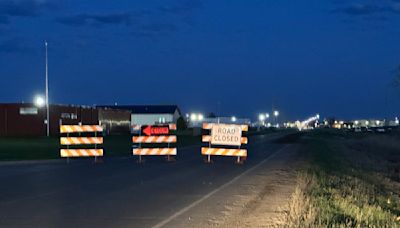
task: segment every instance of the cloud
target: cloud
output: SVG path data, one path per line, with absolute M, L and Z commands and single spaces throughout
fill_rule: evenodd
M 354 5 L 334 10 L 336 12 L 342 13 L 353 16 L 370 15 L 383 12 L 385 11 L 384 8 L 383 8 L 379 6 L 366 4 L 356 4 Z
M 143 25 L 138 28 L 143 31 L 159 32 L 172 31 L 176 31 L 178 27 L 173 24 L 163 23 L 153 23 L 151 24 Z
M 0 24 L 8 24 L 10 22 L 8 17 L 1 15 L 0 16 Z
M 69 16 L 57 18 L 56 21 L 62 24 L 72 26 L 76 26 L 74 27 L 89 25 L 93 26 L 112 25 L 120 25 L 118 24 L 126 25 L 130 25 L 131 21 L 131 15 L 128 13 L 110 13 L 108 14 L 80 14 Z
M 181 15 L 190 14 L 195 10 L 202 7 L 202 5 L 201 1 L 195 0 L 185 0 L 187 1 L 182 1 L 175 5 L 165 6 L 159 7 L 158 10 L 164 13 L 170 14 Z
M 55 2 L 51 3 L 45 0 L 0 0 L 0 23 L 6 24 L 10 22 L 10 18 L 15 17 L 35 17 L 39 16 L 44 9 L 53 7 Z
M 394 3 L 389 6 L 389 11 L 393 13 L 400 14 L 400 3 Z
M 14 38 L 15 39 L 10 39 L 0 43 L 0 53 L 27 53 L 32 52 L 32 49 L 24 44 L 20 39 Z
M 203 3 L 199 0 L 182 0 L 178 2 L 178 3 L 170 5 L 165 5 L 157 8 L 156 10 L 161 13 L 161 15 L 167 16 L 171 16 L 175 17 L 180 18 L 181 22 L 192 27 L 195 25 L 195 21 L 194 17 L 197 10 L 202 8 L 203 7 Z
M 107 25 L 122 25 L 131 26 L 132 30 L 127 32 L 127 34 L 140 37 L 147 37 L 165 35 L 178 30 L 183 25 L 188 25 L 192 27 L 194 24 L 194 16 L 195 10 L 202 7 L 202 2 L 199 0 L 178 0 L 175 4 L 165 5 L 158 7 L 147 9 L 138 10 L 138 9 L 132 11 L 120 13 L 106 13 L 100 14 L 86 13 L 86 12 L 77 14 L 69 15 L 63 17 L 59 17 L 55 19 L 56 22 L 64 25 L 75 27 L 83 27 L 85 26 L 100 27 Z
M 397 14 L 400 13 L 400 3 L 394 2 L 393 2 L 389 4 L 379 4 L 381 5 L 375 4 L 376 5 L 370 4 L 356 4 L 345 7 L 335 9 L 334 12 L 341 13 L 351 16 L 366 16 L 389 13 L 393 13 Z
M 178 28 L 176 25 L 169 23 L 160 23 L 156 22 L 158 23 L 153 23 L 141 25 L 136 28 L 132 34 L 139 37 L 152 37 L 170 33 L 178 30 Z

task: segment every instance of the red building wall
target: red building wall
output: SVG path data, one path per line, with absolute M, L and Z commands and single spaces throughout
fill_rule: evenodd
M 90 107 L 76 106 L 65 106 L 53 105 L 50 109 L 50 131 L 52 135 L 59 135 L 59 123 L 70 125 L 74 124 L 75 125 L 81 124 L 86 125 L 92 125 L 99 124 L 98 117 L 98 110 L 94 108 Z M 63 114 L 69 114 L 70 118 L 63 117 Z
M 36 114 L 25 115 L 20 113 L 20 110 L 24 108 L 35 108 L 34 104 L 28 103 L 24 104 L 0 104 L 0 136 L 46 136 L 46 126 L 45 122 L 46 116 L 46 108 L 38 108 Z M 61 121 L 64 124 L 98 124 L 98 111 L 96 108 L 80 106 L 54 105 L 50 105 L 50 135 L 59 135 L 59 125 Z
M 43 135 L 47 132 L 44 130 L 46 130 L 44 122 L 45 111 L 42 109 L 37 109 L 38 113 L 34 115 L 20 115 L 20 108 L 28 108 L 34 106 L 27 104 L 8 104 L 6 105 L 0 105 L 0 118 L 1 122 L 0 127 L 0 136 L 11 136 L 24 135 L 28 136 Z

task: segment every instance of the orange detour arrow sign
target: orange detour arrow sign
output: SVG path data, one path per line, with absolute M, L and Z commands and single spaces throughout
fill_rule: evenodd
M 143 133 L 148 136 L 157 135 L 165 135 L 169 134 L 169 126 L 153 126 L 150 125 L 143 127 L 142 130 Z

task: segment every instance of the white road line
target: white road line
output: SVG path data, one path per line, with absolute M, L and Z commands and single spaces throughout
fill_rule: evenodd
M 212 191 L 198 200 L 187 206 L 183 208 L 166 219 L 153 226 L 152 228 L 158 228 L 162 227 L 170 222 L 183 214 L 212 196 L 221 190 L 227 187 L 232 184 L 238 180 L 242 177 L 251 172 L 270 160 L 272 158 L 283 150 L 290 146 L 291 145 L 287 145 L 285 146 L 269 156 L 259 163 L 253 167 L 249 169 L 237 176 L 235 178 L 216 189 Z

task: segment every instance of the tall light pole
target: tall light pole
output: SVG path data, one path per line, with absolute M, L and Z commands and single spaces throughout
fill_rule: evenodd
M 50 134 L 50 127 L 49 110 L 49 97 L 48 90 L 49 92 L 48 77 L 48 44 L 46 40 L 45 43 L 45 69 L 46 87 L 45 99 L 46 105 L 46 120 L 47 134 L 48 138 Z
M 278 124 L 278 121 L 279 111 L 275 110 L 273 113 L 273 114 L 275 118 L 275 124 Z

